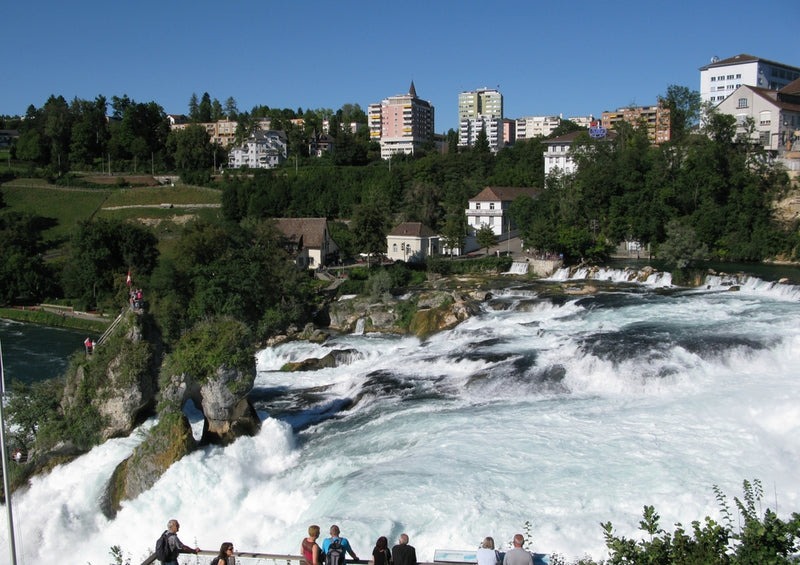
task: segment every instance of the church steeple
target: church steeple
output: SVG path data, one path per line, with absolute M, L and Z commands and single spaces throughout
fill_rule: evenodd
M 415 86 L 413 81 L 412 79 L 408 94 L 414 98 L 416 98 L 418 97 L 416 91 Z

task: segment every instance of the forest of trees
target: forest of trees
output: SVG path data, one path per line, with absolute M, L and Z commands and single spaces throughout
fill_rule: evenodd
M 544 177 L 545 139 L 522 140 L 493 154 L 487 147 L 457 148 L 455 131 L 448 134 L 449 150 L 442 155 L 432 144 L 417 154 L 381 161 L 378 149 L 364 137 L 336 125 L 367 120 L 359 105 L 346 105 L 337 111 L 274 110 L 264 106 L 240 113 L 231 97 L 223 105 L 207 96 L 191 98 L 189 115 L 192 120 L 220 117 L 237 118 L 244 132 L 259 117 L 270 116 L 274 126 L 285 129 L 301 156 L 276 170 L 230 170 L 211 178 L 213 162 L 224 162 L 224 151 L 210 144 L 201 126 L 170 132 L 163 109 L 155 102 L 138 103 L 125 96 L 67 103 L 62 97 L 51 96 L 42 108 L 30 107 L 25 119 L 3 118 L 3 127 L 19 127 L 20 136 L 14 152 L 15 166 L 3 178 L 36 174 L 55 180 L 72 170 L 104 170 L 110 157 L 112 169 L 175 171 L 221 191 L 223 222 L 217 225 L 189 225 L 179 243 L 179 260 L 159 257 L 156 236 L 144 225 L 96 221 L 80 223 L 59 259 L 47 260 L 42 234 L 55 220 L 21 215 L 11 209 L 0 212 L 1 285 L 4 302 L 66 296 L 87 307 L 118 299 L 120 274 L 131 267 L 152 289 L 151 297 L 168 333 L 176 334 L 209 315 L 228 315 L 247 320 L 262 336 L 307 319 L 313 307 L 303 273 L 292 274 L 277 258 L 284 252 L 268 220 L 275 217 L 327 217 L 344 258 L 385 251 L 385 234 L 401 221 L 419 221 L 441 234 L 444 244 L 453 247 L 464 237 L 467 201 L 487 186 L 521 186 L 538 188 L 536 197 L 519 197 L 510 210 L 526 246 L 543 252 L 562 253 L 568 262 L 603 260 L 620 241 L 637 241 L 676 268 L 688 268 L 703 260 L 758 261 L 768 258 L 798 259 L 798 221 L 788 225 L 776 222 L 772 204 L 790 189 L 789 177 L 756 146 L 736 134 L 734 117 L 710 112 L 701 120 L 699 94 L 684 87 L 670 87 L 664 98 L 673 115 L 673 140 L 658 147 L 649 143 L 645 126 L 620 125 L 614 138 L 598 140 L 579 134 L 572 149 L 579 166 L 575 174 Z M 332 121 L 338 149 L 330 156 L 321 159 L 302 157 L 302 149 L 324 118 Z M 566 120 L 553 137 L 581 128 Z M 289 121 L 300 115 L 307 121 L 302 128 Z M 113 120 L 104 119 L 109 105 Z

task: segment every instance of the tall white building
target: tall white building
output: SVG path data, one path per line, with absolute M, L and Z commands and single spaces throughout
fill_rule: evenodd
M 245 166 L 252 168 L 262 168 L 269 169 L 277 166 L 286 160 L 288 145 L 285 133 L 281 131 L 271 130 L 264 131 L 258 130 L 240 146 L 232 148 L 229 153 L 229 168 L 239 168 Z
M 800 68 L 744 54 L 740 54 L 723 60 L 713 57 L 710 63 L 699 68 L 700 72 L 700 93 L 702 102 L 710 102 L 717 105 L 730 95 L 740 86 L 745 85 L 777 91 L 783 88 L 793 81 L 800 77 Z
M 485 128 L 490 147 L 493 151 L 497 151 L 503 144 L 504 140 L 503 131 L 503 98 L 501 93 L 494 89 L 483 88 L 473 91 L 459 93 L 459 146 L 473 146 L 480 130 Z

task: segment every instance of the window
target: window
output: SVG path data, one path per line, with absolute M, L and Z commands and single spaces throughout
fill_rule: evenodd
M 395 243 L 393 243 L 392 251 L 395 253 L 397 252 L 397 244 Z
M 734 75 L 727 75 L 727 79 L 730 80 L 734 79 Z
M 716 77 L 711 76 L 713 77 L 710 78 L 711 82 L 715 82 L 716 81 Z
M 495 208 L 495 203 L 493 202 L 492 201 L 489 205 L 489 209 L 492 210 L 496 209 Z
M 738 101 L 738 108 L 748 108 L 748 99 L 746 98 L 740 98 Z
M 738 79 L 736 80 L 741 79 L 742 75 L 740 74 L 736 74 L 736 79 Z
M 475 210 L 476 208 L 476 210 L 480 210 L 481 208 L 481 204 L 480 202 L 476 202 Z

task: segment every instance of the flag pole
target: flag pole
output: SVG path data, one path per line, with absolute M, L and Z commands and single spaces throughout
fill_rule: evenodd
M 2 461 L 3 483 L 7 514 L 8 518 L 9 542 L 9 548 L 11 556 L 11 565 L 17 565 L 11 498 L 11 494 L 9 486 L 8 467 L 8 452 L 6 447 L 5 432 L 5 424 L 3 407 L 5 396 L 4 369 L 2 359 L 2 345 L 0 341 L 0 453 Z

